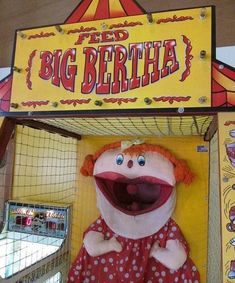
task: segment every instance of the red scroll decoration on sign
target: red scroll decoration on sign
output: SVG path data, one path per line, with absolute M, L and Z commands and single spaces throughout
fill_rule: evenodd
M 191 62 L 189 62 L 193 59 L 193 55 L 190 54 L 192 49 L 191 41 L 184 35 L 182 35 L 183 39 L 183 41 L 186 45 L 185 54 L 185 65 L 186 69 L 185 70 L 182 74 L 180 81 L 183 82 L 190 74 Z
M 71 34 L 85 32 L 95 31 L 98 30 L 94 27 L 85 27 L 85 29 L 82 25 L 80 28 L 68 30 L 67 33 L 67 34 Z
M 172 22 L 176 22 L 189 20 L 193 20 L 193 17 L 189 16 L 181 16 L 177 17 L 177 15 L 174 15 L 171 19 L 171 17 L 160 19 L 156 21 L 156 24 L 167 23 Z
M 55 33 L 51 32 L 47 33 L 44 33 L 43 31 L 38 34 L 30 35 L 28 38 L 28 40 L 40 38 L 55 36 Z
M 106 103 L 118 103 L 120 105 L 123 103 L 132 103 L 137 101 L 137 98 L 105 98 L 102 100 Z
M 37 106 L 41 106 L 48 105 L 49 101 L 50 100 L 45 100 L 47 101 L 29 101 L 23 102 L 21 103 L 23 107 L 24 106 L 36 108 Z
M 124 23 L 113 24 L 109 26 L 109 29 L 117 28 L 132 27 L 139 25 L 143 25 L 144 24 L 138 21 L 136 22 L 128 22 L 127 20 L 125 21 L 124 22 Z
M 179 97 L 173 96 L 162 96 L 160 97 L 153 97 L 154 101 L 159 102 L 170 102 L 168 103 L 173 104 L 175 102 L 189 101 L 191 98 L 191 96 L 185 96 L 187 97 L 181 96 L 177 96 Z
M 79 105 L 83 104 L 87 104 L 92 100 L 90 99 L 69 99 L 67 100 L 60 100 L 60 103 L 63 104 L 71 105 L 71 104 L 75 107 L 78 103 Z
M 35 58 L 36 52 L 38 50 L 34 50 L 30 55 L 28 61 L 28 67 L 26 69 L 27 74 L 26 77 L 26 84 L 28 88 L 28 89 L 32 90 L 31 74 L 32 63 L 34 56 Z

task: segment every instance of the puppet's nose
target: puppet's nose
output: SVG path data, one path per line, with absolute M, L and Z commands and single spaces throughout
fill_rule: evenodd
M 133 166 L 133 161 L 131 160 L 129 160 L 127 164 L 128 169 L 129 168 L 132 168 Z

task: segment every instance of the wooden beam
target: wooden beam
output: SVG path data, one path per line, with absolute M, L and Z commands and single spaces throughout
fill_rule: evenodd
M 204 139 L 206 141 L 210 141 L 212 139 L 218 128 L 218 118 L 216 114 L 213 118 L 213 119 L 210 124 L 205 134 Z
M 4 118 L 3 122 L 0 128 L 0 160 L 2 160 L 4 156 L 7 146 L 11 138 L 15 128 L 15 119 L 8 118 Z

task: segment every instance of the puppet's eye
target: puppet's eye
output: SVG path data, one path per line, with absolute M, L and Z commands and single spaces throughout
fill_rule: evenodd
M 116 161 L 117 165 L 121 165 L 123 163 L 124 159 L 123 155 L 122 154 L 118 154 L 116 158 Z
M 138 155 L 137 161 L 140 166 L 144 166 L 145 164 L 145 157 L 141 155 L 139 157 Z

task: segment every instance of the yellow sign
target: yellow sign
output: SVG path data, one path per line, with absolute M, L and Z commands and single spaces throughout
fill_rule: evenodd
M 11 111 L 44 111 L 63 110 L 126 109 L 196 107 L 207 107 L 211 105 L 211 69 L 212 7 L 181 10 L 144 15 L 101 20 L 90 22 L 38 28 L 34 29 L 21 31 L 17 33 L 12 94 L 11 103 L 17 107 Z
M 227 283 L 232 282 L 231 279 L 235 279 L 235 259 L 234 255 L 235 243 L 235 200 L 234 196 L 235 182 L 235 117 L 234 113 L 219 113 L 219 134 L 220 166 L 220 189 L 221 211 L 222 250 L 222 259 L 223 279 L 223 283 Z

